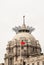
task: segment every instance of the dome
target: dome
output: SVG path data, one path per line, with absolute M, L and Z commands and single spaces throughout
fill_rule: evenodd
M 13 37 L 12 41 L 18 40 L 17 41 L 19 42 L 17 42 L 19 46 L 20 44 L 19 40 L 20 41 L 22 41 L 22 40 L 26 42 L 26 44 L 24 44 L 24 47 L 27 43 L 28 44 L 30 47 L 28 52 L 30 53 L 27 54 L 32 55 L 40 54 L 41 52 L 41 47 L 38 40 L 36 40 L 34 36 L 32 34 L 25 32 L 21 32 L 17 34 L 16 33 L 15 37 Z M 26 51 L 26 48 L 23 49 Z M 13 43 L 16 44 L 16 42 Z M 23 52 L 22 52 L 22 53 L 26 54 Z M 26 41 L 26 40 L 27 40 L 28 41 Z
M 9 40 L 9 49 L 11 46 L 16 54 L 16 50 L 18 54 L 20 57 L 20 52 L 22 56 L 26 58 L 27 55 L 27 57 L 31 55 L 31 56 L 35 55 L 34 56 L 37 54 L 40 54 L 41 52 L 41 47 L 38 40 L 36 40 L 34 36 L 31 34 L 34 29 L 33 27 L 26 26 L 24 21 L 23 20 L 23 25 L 18 27 L 13 28 L 13 29 L 16 33 L 16 34 L 10 42 Z M 20 44 L 22 41 L 25 43 L 23 46 Z M 16 49 L 17 47 L 17 51 Z
M 27 58 L 29 61 L 29 58 L 41 56 L 39 55 L 42 55 L 41 50 L 42 52 L 41 47 L 38 40 L 36 40 L 36 39 L 32 34 L 32 33 L 34 30 L 34 28 L 29 26 L 26 26 L 25 23 L 25 15 L 23 18 L 23 22 L 22 26 L 19 26 L 12 29 L 16 32 L 16 33 L 14 37 L 13 36 L 12 40 L 8 41 L 7 47 L 6 50 L 7 50 L 5 55 L 5 59 L 9 59 L 6 61 L 10 60 L 8 61 L 10 62 L 14 61 L 15 63 L 12 65 L 16 64 L 14 65 L 25 65 L 25 63 L 28 65 L 30 64 L 27 64 Z M 18 63 L 18 61 L 19 61 L 19 62 Z M 24 64 L 21 64 L 22 63 Z M 11 64 L 10 63 L 10 65 L 11 65 Z
M 15 39 L 20 40 L 20 38 L 25 37 L 27 39 L 31 39 L 29 40 L 35 41 L 35 39 L 32 34 L 26 33 L 27 32 L 22 32 L 17 34 L 16 34 L 14 38 L 13 37 L 13 41 Z
M 36 40 L 33 35 L 26 32 L 22 32 L 17 34 L 16 33 L 15 38 L 14 36 L 12 40 L 14 40 L 12 41 L 19 40 L 21 41 L 26 39 L 28 43 L 29 41 L 30 43 L 28 44 L 32 43 L 30 44 L 34 46 L 37 45 Z M 19 42 L 19 44 L 20 44 L 20 43 Z

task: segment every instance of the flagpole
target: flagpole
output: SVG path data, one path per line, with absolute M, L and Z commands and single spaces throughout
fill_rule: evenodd
M 21 40 L 20 42 L 20 59 L 21 57 Z

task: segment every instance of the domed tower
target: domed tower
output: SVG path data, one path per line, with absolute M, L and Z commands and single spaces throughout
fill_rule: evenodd
M 10 41 L 8 42 L 7 49 L 6 47 L 7 53 L 5 55 L 5 65 L 26 65 L 26 61 L 28 61 L 30 57 L 35 57 L 41 55 L 41 47 L 38 40 L 35 39 L 31 33 L 32 33 L 33 30 L 34 32 L 34 28 L 32 27 L 26 26 L 25 23 L 25 16 L 23 16 L 23 25 L 18 27 L 13 28 L 13 29 L 16 33 L 15 37 Z

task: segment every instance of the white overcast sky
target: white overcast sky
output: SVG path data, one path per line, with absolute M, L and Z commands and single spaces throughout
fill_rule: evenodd
M 11 29 L 14 27 L 20 25 L 22 25 L 23 17 L 23 15 L 27 16 L 25 17 L 26 23 L 27 25 L 32 26 L 35 28 L 35 31 L 32 33 L 37 40 L 39 40 L 40 44 L 41 44 L 42 52 L 44 52 L 44 0 L 0 0 L 0 63 L 3 62 L 4 62 L 4 55 L 6 51 L 6 47 L 8 43 L 8 41 L 12 39 L 15 35 L 15 32 Z

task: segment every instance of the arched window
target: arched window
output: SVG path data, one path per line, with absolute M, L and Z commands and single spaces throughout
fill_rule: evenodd
M 12 65 L 12 58 L 9 58 L 8 61 L 8 65 Z
M 34 63 L 31 64 L 34 65 Z
M 26 65 L 26 63 L 27 62 L 23 61 L 23 65 Z
M 42 65 L 44 65 L 44 61 L 42 61 Z
M 38 61 L 37 64 L 38 65 L 40 65 Z

